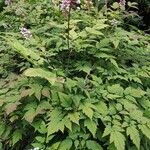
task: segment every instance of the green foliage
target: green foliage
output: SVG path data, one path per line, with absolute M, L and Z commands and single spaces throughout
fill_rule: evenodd
M 11 26 L 1 30 L 1 40 L 0 50 L 1 58 L 6 53 L 6 57 L 1 64 L 2 71 L 1 73 L 3 78 L 0 79 L 0 148 L 12 150 L 31 149 L 38 147 L 45 150 L 76 150 L 80 149 L 85 150 L 133 150 L 135 149 L 148 150 L 150 146 L 150 66 L 149 35 L 128 24 L 128 28 L 125 28 L 124 18 L 126 13 L 132 14 L 119 6 L 118 3 L 114 3 L 110 8 L 107 8 L 107 14 L 105 8 L 98 10 L 96 4 L 89 7 L 88 4 L 83 2 L 81 10 L 71 10 L 71 16 L 70 20 L 60 12 L 57 1 L 21 1 L 15 1 L 9 6 L 5 7 L 1 14 L 1 21 Z M 28 27 L 32 34 L 32 38 L 26 39 L 21 35 L 19 28 L 23 26 Z M 116 25 L 111 24 L 112 19 L 116 19 L 121 23 Z M 12 70 L 9 70 L 9 64 Z

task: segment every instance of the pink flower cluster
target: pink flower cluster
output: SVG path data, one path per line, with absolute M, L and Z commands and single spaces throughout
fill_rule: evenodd
M 126 0 L 120 0 L 119 4 L 122 6 L 125 6 L 126 4 Z
M 10 5 L 12 2 L 12 0 L 5 0 L 5 5 Z
M 30 31 L 27 29 L 23 27 L 20 29 L 20 31 L 21 33 L 25 39 L 28 39 L 32 37 L 32 35 L 31 31 Z
M 70 9 L 75 7 L 77 6 L 75 5 L 80 3 L 80 0 L 62 0 L 61 7 L 62 12 L 63 11 L 65 15 L 68 15 Z

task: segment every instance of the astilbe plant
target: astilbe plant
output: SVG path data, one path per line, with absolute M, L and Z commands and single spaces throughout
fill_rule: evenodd
M 27 149 L 62 150 L 135 150 L 148 150 L 150 146 L 150 72 L 149 61 L 145 55 L 149 56 L 149 36 L 138 30 L 134 29 L 126 30 L 117 21 L 119 20 L 113 20 L 110 13 L 115 13 L 108 11 L 107 17 L 103 13 L 92 10 L 81 10 L 77 13 L 69 12 L 68 8 L 64 7 L 63 12 L 67 12 L 67 17 L 60 14 L 59 8 L 50 7 L 46 14 L 43 7 L 48 5 L 41 0 L 42 8 L 37 3 L 36 7 L 32 5 L 33 15 L 37 15 L 36 20 L 32 20 L 33 16 L 27 22 L 32 32 L 32 38 L 30 38 L 31 31 L 23 29 L 23 36 L 29 35 L 29 40 L 23 39 L 18 30 L 18 34 L 6 34 L 3 38 L 12 50 L 23 58 L 20 62 L 21 63 L 26 61 L 30 63 L 30 68 L 26 69 L 22 74 L 12 74 L 6 79 L 0 79 L 0 149 L 18 150 Z M 43 14 L 47 16 L 42 25 L 32 24 L 34 21 L 40 24 L 43 21 L 37 20 L 41 17 L 35 13 L 36 9 L 42 14 L 41 20 Z M 73 9 L 76 3 L 62 3 Z M 142 63 L 145 58 L 146 64 Z M 69 18 L 68 13 L 72 13 Z

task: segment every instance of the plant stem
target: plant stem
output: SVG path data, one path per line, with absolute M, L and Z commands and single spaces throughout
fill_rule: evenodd
M 70 50 L 70 39 L 69 41 L 70 33 L 69 35 L 70 27 L 70 23 L 71 11 L 71 7 L 69 8 L 68 17 L 68 25 L 67 29 L 68 27 L 67 31 L 68 33 L 67 38 L 67 42 L 68 50 Z
M 108 9 L 108 5 L 107 7 L 108 4 L 108 1 L 106 0 L 105 1 L 105 13 L 107 18 Z
M 69 34 L 70 29 L 70 25 L 71 11 L 71 7 L 69 8 L 68 17 L 68 24 L 67 35 L 68 33 L 67 38 L 67 45 L 69 53 L 67 65 L 67 69 L 69 67 L 69 63 L 70 57 L 72 50 L 70 50 L 70 32 Z

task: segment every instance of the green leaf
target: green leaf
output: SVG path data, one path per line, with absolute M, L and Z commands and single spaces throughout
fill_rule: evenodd
M 114 9 L 120 8 L 119 7 L 119 3 L 118 2 L 114 2 L 112 6 L 110 6 Z
M 109 113 L 108 110 L 107 105 L 102 101 L 98 102 L 95 106 L 96 106 L 96 110 L 101 114 L 104 116 L 105 116 Z
M 0 141 L 0 149 L 2 150 L 3 149 L 3 145 Z
M 42 86 L 38 84 L 32 84 L 31 87 L 32 88 L 30 92 L 32 93 L 33 92 L 36 98 L 40 101 L 41 100 L 41 96 Z
M 121 84 L 115 84 L 111 86 L 108 86 L 107 88 L 108 92 L 113 94 L 120 95 L 122 96 L 123 94 L 124 89 L 119 85 Z
M 104 132 L 102 136 L 102 137 L 109 136 L 107 135 L 111 134 L 112 130 L 111 126 L 106 126 L 104 130 Z
M 132 126 L 128 127 L 126 131 L 128 133 L 126 134 L 130 136 L 130 138 L 139 150 L 140 148 L 140 137 L 139 132 L 136 128 L 135 126 Z
M 146 92 L 139 88 L 137 89 L 130 87 L 129 87 L 125 89 L 124 94 L 126 95 L 130 95 L 137 98 L 140 98 L 146 94 Z
M 115 146 L 117 149 L 118 150 L 125 150 L 125 138 L 123 134 L 117 131 L 112 131 L 110 135 L 110 143 L 113 143 L 114 141 Z
M 97 130 L 97 125 L 96 124 L 93 120 L 87 119 L 84 121 L 84 127 L 85 125 L 92 134 L 94 138 Z
M 62 106 L 67 108 L 71 107 L 72 101 L 72 100 L 70 96 L 64 93 L 60 92 L 58 92 L 59 100 L 60 98 L 61 104 Z
M 33 120 L 36 114 L 35 108 L 34 110 L 33 108 L 29 110 L 24 114 L 24 119 L 30 123 L 32 123 Z
M 109 143 L 109 147 L 108 150 L 116 150 L 116 148 L 114 144 L 115 143 L 111 143 L 110 145 Z
M 66 127 L 67 128 L 71 131 L 72 131 L 72 124 L 71 120 L 67 117 L 65 117 L 63 118 L 64 124 Z
M 60 143 L 59 150 L 70 150 L 70 148 L 71 148 L 73 143 L 71 139 L 66 139 L 64 140 Z
M 103 33 L 93 28 L 87 27 L 86 26 L 86 31 L 91 34 L 98 35 L 103 35 Z
M 105 28 L 109 26 L 110 25 L 104 24 L 102 24 L 99 20 L 98 22 L 93 28 L 97 30 L 100 30 Z
M 73 80 L 72 80 L 69 78 L 67 78 L 65 84 L 67 88 L 71 91 L 71 89 L 77 85 L 77 81 Z
M 70 30 L 69 32 L 71 39 L 73 39 L 74 40 L 78 38 L 78 34 L 74 31 L 74 29 Z
M 72 112 L 74 113 L 69 113 L 68 116 L 71 121 L 79 125 L 80 113 L 78 112 Z
M 44 87 L 42 90 L 42 95 L 48 98 L 50 97 L 50 91 L 48 87 Z
M 144 135 L 149 139 L 150 139 L 150 128 L 145 125 L 139 125 L 139 127 Z
M 0 124 L 0 136 L 4 133 L 5 129 L 5 125 L 2 121 Z
M 57 142 L 53 144 L 52 143 L 51 149 L 54 150 L 58 150 L 60 143 L 61 142 Z
M 92 119 L 93 115 L 93 112 L 94 114 L 92 107 L 91 109 L 92 105 L 89 103 L 85 103 L 83 106 L 82 110 L 85 115 L 91 119 Z
M 35 149 L 37 147 L 41 149 L 43 148 L 43 144 L 39 143 L 32 143 L 32 145 Z
M 79 144 L 79 140 L 75 140 L 74 143 L 76 150 L 78 148 Z
M 13 47 L 17 53 L 21 54 L 22 56 L 30 62 L 36 65 L 39 64 L 43 64 L 43 63 L 45 60 L 41 57 L 40 56 L 38 53 L 37 51 L 37 53 L 33 50 L 27 48 L 22 45 L 18 40 L 13 38 L 14 37 L 9 37 L 5 38 L 5 39 L 11 47 Z
M 107 61 L 107 59 L 116 58 L 114 56 L 106 54 L 106 53 L 99 52 L 95 54 L 95 57 L 100 58 L 105 58 Z
M 22 139 L 22 131 L 20 130 L 15 130 L 12 135 L 12 142 L 13 146 L 20 140 Z
M 116 60 L 112 59 L 110 59 L 110 62 L 117 68 L 119 68 L 117 63 Z
M 130 113 L 130 117 L 133 119 L 138 121 L 138 122 L 142 121 L 143 117 L 143 112 L 139 110 L 134 110 L 132 111 L 131 109 Z
M 41 68 L 31 68 L 27 69 L 24 73 L 26 76 L 31 77 L 38 77 L 43 78 L 47 80 L 53 85 L 55 83 L 56 79 L 56 75 L 53 73 L 49 71 L 45 70 Z
M 90 150 L 103 150 L 103 149 L 96 141 L 88 140 L 87 139 L 86 144 L 87 148 Z
M 5 107 L 6 114 L 8 115 L 13 112 L 17 109 L 17 106 L 21 104 L 20 102 L 17 102 L 13 103 L 8 103 Z
M 45 137 L 40 136 L 36 136 L 35 139 L 40 143 L 44 143 L 45 141 Z
M 48 133 L 47 132 L 48 136 L 60 130 L 63 131 L 64 129 L 64 121 L 63 123 L 64 114 L 62 113 L 63 112 L 57 109 L 54 109 L 50 114 L 50 122 L 49 122 L 47 127 Z
M 118 48 L 120 41 L 121 40 L 114 39 L 113 37 L 112 42 L 114 45 L 115 49 Z

